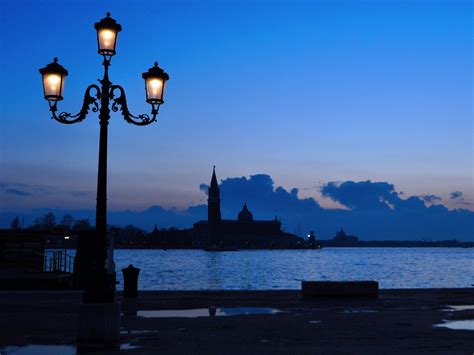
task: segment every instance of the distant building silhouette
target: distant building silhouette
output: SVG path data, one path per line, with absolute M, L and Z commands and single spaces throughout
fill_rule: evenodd
M 283 232 L 281 229 L 281 223 L 276 217 L 272 220 L 255 220 L 245 201 L 241 211 L 238 213 L 237 220 L 224 220 L 221 218 L 220 203 L 220 191 L 214 166 L 210 185 L 208 191 L 208 221 L 202 220 L 193 224 L 193 231 L 195 244 L 204 247 L 222 246 L 241 247 L 290 247 L 298 245 L 298 239 L 295 235 Z
M 334 238 L 333 239 L 334 242 L 342 244 L 357 244 L 358 242 L 358 237 L 351 235 L 347 235 L 343 229 L 341 228 L 336 234 Z

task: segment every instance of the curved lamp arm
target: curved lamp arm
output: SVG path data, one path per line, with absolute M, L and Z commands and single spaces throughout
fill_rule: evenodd
M 153 103 L 152 106 L 151 116 L 147 114 L 141 114 L 137 116 L 131 114 L 128 108 L 124 89 L 118 85 L 112 85 L 110 89 L 110 97 L 113 101 L 112 107 L 112 111 L 117 112 L 119 109 L 117 106 L 120 105 L 120 109 L 121 112 L 125 120 L 129 123 L 140 126 L 144 126 L 155 122 L 158 114 L 158 110 L 159 106 L 157 108 Z M 120 96 L 115 98 L 114 94 L 115 89 L 120 91 Z
M 57 115 L 56 113 L 57 109 L 57 101 L 54 101 L 54 103 L 49 102 L 50 108 L 51 113 L 52 111 L 52 118 L 61 123 L 66 124 L 72 124 L 83 121 L 86 117 L 89 111 L 89 106 L 93 104 L 92 111 L 96 113 L 99 109 L 97 100 L 100 99 L 100 88 L 96 85 L 92 84 L 85 90 L 83 105 L 79 113 L 75 115 L 66 112 L 62 112 Z M 96 95 L 94 96 L 91 95 L 91 90 L 96 89 Z

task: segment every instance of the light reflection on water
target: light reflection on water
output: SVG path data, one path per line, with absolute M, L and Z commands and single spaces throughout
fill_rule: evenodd
M 226 307 L 220 308 L 212 307 L 210 308 L 184 309 L 185 310 L 141 310 L 137 312 L 137 316 L 148 318 L 170 318 L 174 317 L 185 318 L 211 317 L 218 316 L 252 315 L 261 314 L 276 314 L 281 311 L 272 308 L 256 307 Z
M 474 249 L 456 248 L 325 248 L 321 250 L 244 250 L 236 252 L 206 252 L 202 250 L 127 250 L 121 249 L 115 250 L 115 257 L 117 276 L 120 282 L 117 289 L 122 289 L 123 285 L 121 269 L 131 264 L 141 269 L 139 279 L 139 289 L 148 290 L 208 290 L 231 289 L 266 290 L 277 289 L 301 289 L 301 280 L 378 280 L 381 288 L 436 288 L 471 287 L 474 283 Z
M 469 330 L 474 331 L 474 320 L 456 320 L 454 321 L 446 321 L 443 323 L 434 325 L 434 327 L 441 327 L 448 328 L 454 330 Z
M 69 355 L 67 354 L 76 355 L 76 348 L 72 346 L 62 345 L 28 345 L 26 346 L 17 347 L 15 346 L 9 346 L 5 348 L 0 348 L 0 354 L 31 355 Z
M 465 311 L 474 310 L 474 305 L 448 305 L 446 311 Z

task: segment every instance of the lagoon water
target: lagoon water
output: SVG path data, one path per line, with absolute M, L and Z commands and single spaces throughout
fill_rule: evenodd
M 139 290 L 244 290 L 300 289 L 302 280 L 378 280 L 381 288 L 433 288 L 472 287 L 474 283 L 474 249 L 454 248 L 326 248 L 321 250 L 246 250 L 235 252 L 207 252 L 200 250 L 115 250 L 115 257 L 117 276 L 120 282 L 118 289 L 123 289 L 121 269 L 131 264 L 141 269 L 139 280 Z

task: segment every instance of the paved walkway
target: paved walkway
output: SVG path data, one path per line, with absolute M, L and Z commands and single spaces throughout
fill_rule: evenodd
M 474 320 L 474 289 L 426 289 L 422 290 L 382 290 L 377 299 L 323 299 L 303 302 L 298 291 L 157 292 L 153 291 L 141 292 L 137 301 L 138 315 L 150 315 L 142 312 L 146 310 L 197 309 L 197 313 L 205 316 L 194 318 L 150 318 L 125 314 L 122 318 L 122 350 L 114 353 L 232 354 L 236 353 L 249 354 L 271 353 L 275 354 L 353 354 L 410 354 L 423 352 L 441 354 L 474 354 L 474 330 L 456 330 L 433 326 L 450 320 L 459 321 Z M 0 349 L 9 346 L 25 346 L 29 344 L 50 344 L 75 346 L 77 314 L 81 298 L 81 292 L 43 291 L 2 291 L 0 295 Z M 274 314 L 238 315 L 222 316 L 224 312 L 239 312 L 232 307 L 261 307 L 277 309 L 282 312 Z M 206 316 L 208 307 L 216 308 L 217 317 Z M 469 327 L 469 322 L 455 324 Z M 458 305 L 472 305 L 463 309 Z M 123 304 L 123 310 L 130 306 Z

